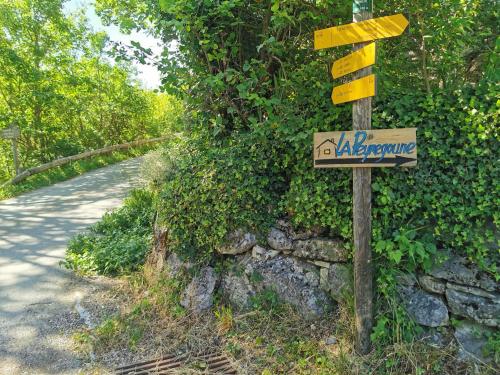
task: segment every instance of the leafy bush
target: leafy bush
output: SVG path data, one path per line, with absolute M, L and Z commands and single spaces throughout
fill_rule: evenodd
M 144 157 L 140 167 L 140 177 L 145 187 L 155 190 L 162 185 L 165 179 L 177 172 L 178 164 L 183 150 L 179 147 L 184 144 L 178 140 L 182 140 L 181 134 L 178 134 L 170 140 L 168 140 L 164 143 L 162 148 L 147 153 Z
M 252 134 L 242 137 L 236 142 L 229 141 L 230 144 L 200 152 L 202 140 L 194 140 L 184 144 L 185 157 L 178 164 L 178 173 L 168 176 L 160 197 L 159 219 L 168 227 L 171 250 L 193 258 L 207 259 L 222 241 L 230 230 L 239 227 L 255 230 L 270 225 L 276 216 L 275 204 L 279 197 L 278 193 L 284 186 L 282 177 L 277 173 L 275 164 L 268 156 L 270 151 L 266 149 L 266 143 L 257 144 Z
M 146 253 L 149 249 L 151 240 L 151 228 L 154 214 L 152 193 L 144 190 L 133 190 L 125 200 L 123 206 L 111 212 L 105 214 L 101 221 L 92 226 L 87 233 L 78 234 L 70 241 L 64 264 L 67 268 L 83 273 L 97 273 L 107 275 L 116 275 L 129 273 L 138 269 L 144 262 Z

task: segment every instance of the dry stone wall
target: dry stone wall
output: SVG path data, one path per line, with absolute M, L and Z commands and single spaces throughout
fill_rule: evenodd
M 461 357 L 469 357 L 485 361 L 491 360 L 485 354 L 483 350 L 489 337 L 499 330 L 500 324 L 500 284 L 465 258 L 447 252 L 439 254 L 438 258 L 447 258 L 443 263 L 436 262 L 435 266 L 426 274 L 422 273 L 417 275 L 403 275 L 399 280 L 399 290 L 402 302 L 411 317 L 418 323 L 427 328 L 427 338 L 434 345 L 443 346 L 453 340 L 459 345 L 459 353 Z
M 233 259 L 233 266 L 219 276 L 209 267 L 205 267 L 189 284 L 182 298 L 183 305 L 194 312 L 199 312 L 212 306 L 213 293 L 218 289 L 225 300 L 240 309 L 250 308 L 254 296 L 270 288 L 277 293 L 281 300 L 294 306 L 306 319 L 322 317 L 332 311 L 345 296 L 353 293 L 353 272 L 348 251 L 341 240 L 325 237 L 321 230 L 297 233 L 287 222 L 281 221 L 268 233 L 266 245 L 258 244 L 254 234 L 239 230 L 231 233 L 226 244 L 216 251 Z M 462 257 L 448 253 L 440 256 L 448 259 L 443 263 L 438 263 L 426 274 L 403 274 L 398 279 L 398 290 L 401 303 L 413 319 L 425 329 L 422 339 L 435 346 L 444 346 L 452 342 L 458 345 L 460 356 L 488 361 L 483 350 L 489 337 L 500 329 L 500 284 Z M 166 263 L 174 272 L 181 267 L 177 257 L 170 255 Z

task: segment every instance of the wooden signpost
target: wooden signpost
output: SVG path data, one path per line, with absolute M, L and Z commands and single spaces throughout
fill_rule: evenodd
M 12 143 L 12 147 L 14 166 L 16 175 L 18 175 L 20 171 L 19 162 L 18 160 L 17 141 L 20 135 L 20 131 L 18 127 L 14 125 L 11 125 L 11 126 L 7 128 L 0 131 L 0 138 L 9 139 L 11 139 Z
M 375 43 L 371 43 L 366 46 L 334 62 L 332 68 L 331 72 L 334 79 L 339 78 L 347 74 L 352 73 L 356 71 L 371 65 L 375 64 L 376 48 Z
M 11 126 L 7 128 L 0 131 L 0 137 L 6 139 L 16 139 L 20 136 L 20 132 L 18 127 L 16 126 Z
M 356 337 L 356 350 L 361 354 L 367 354 L 371 348 L 370 336 L 373 326 L 373 274 L 371 252 L 371 167 L 415 166 L 417 162 L 416 129 L 371 130 L 372 97 L 376 95 L 376 80 L 371 67 L 375 62 L 375 43 L 367 44 L 376 40 L 401 35 L 408 26 L 408 20 L 401 14 L 372 19 L 373 0 L 353 0 L 353 23 L 315 31 L 314 36 L 314 49 L 322 49 L 354 43 L 353 53 L 332 64 L 332 77 L 337 78 L 353 72 L 353 81 L 333 88 L 332 100 L 335 105 L 352 101 L 353 131 L 317 133 L 314 136 L 314 168 L 330 168 L 353 167 L 353 220 L 355 309 Z

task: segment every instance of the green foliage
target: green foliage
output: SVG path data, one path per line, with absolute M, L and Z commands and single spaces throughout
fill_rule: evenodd
M 123 315 L 117 314 L 106 319 L 99 324 L 91 333 L 87 332 L 78 332 L 73 336 L 73 340 L 77 343 L 78 350 L 90 353 L 106 351 L 110 346 L 114 346 L 126 344 L 131 350 L 135 350 L 143 335 L 148 326 L 147 319 L 151 315 L 153 307 L 148 299 L 142 299 L 136 303 L 128 313 Z
M 396 289 L 396 278 L 400 275 L 401 271 L 396 269 L 397 265 L 389 263 L 390 259 L 386 262 L 381 264 L 376 273 L 376 285 L 378 293 L 375 303 L 377 313 L 373 330 L 371 336 L 372 340 L 376 346 L 382 346 L 394 343 L 410 342 L 414 337 L 422 332 L 422 328 L 412 319 L 408 315 L 401 302 L 400 297 Z M 402 268 L 400 264 L 399 268 Z
M 80 331 L 74 334 L 73 338 L 78 350 L 87 354 L 93 353 L 98 354 L 109 352 L 110 348 L 122 349 L 124 345 L 135 351 L 143 341 L 144 336 L 151 337 L 151 331 L 162 324 L 151 324 L 152 321 L 163 322 L 165 318 L 172 318 L 183 325 L 183 332 L 185 328 L 185 310 L 180 304 L 180 297 L 187 283 L 187 278 L 184 273 L 175 278 L 169 278 L 162 274 L 154 283 L 148 283 L 141 273 L 134 273 L 128 277 L 129 285 L 126 295 L 126 300 L 130 302 L 129 306 L 118 313 L 104 319 L 97 327 Z M 149 339 L 148 344 L 152 343 Z
M 498 332 L 494 332 L 490 334 L 489 334 L 487 339 L 488 339 L 487 343 L 484 348 L 484 354 L 489 355 L 494 359 L 495 363 L 499 363 L 500 361 L 500 333 Z
M 162 185 L 166 179 L 177 173 L 179 161 L 181 158 L 184 151 L 181 147 L 184 143 L 177 141 L 182 138 L 180 133 L 174 136 L 173 138 L 162 143 L 162 147 L 146 154 L 142 160 L 140 168 L 140 177 L 144 184 L 148 186 L 151 189 L 157 191 Z
M 95 273 L 107 275 L 117 275 L 126 274 L 136 270 L 144 263 L 146 254 L 149 249 L 151 240 L 151 230 L 154 213 L 152 194 L 144 190 L 133 190 L 125 200 L 123 206 L 103 216 L 102 220 L 91 227 L 87 233 L 78 234 L 70 241 L 64 263 L 65 267 L 83 273 Z
M 0 0 L 0 130 L 16 123 L 21 133 L 18 143 L 21 168 L 28 168 L 55 159 L 110 145 L 159 135 L 178 130 L 182 120 L 182 105 L 178 100 L 166 94 L 159 94 L 142 89 L 132 77 L 132 67 L 130 63 L 110 64 L 111 42 L 106 34 L 92 32 L 82 14 L 64 15 L 62 0 L 29 1 L 25 0 Z M 14 174 L 10 141 L 0 139 L 0 183 L 11 178 Z
M 186 274 L 180 273 L 174 278 L 167 277 L 163 275 L 159 278 L 157 282 L 148 289 L 149 299 L 156 308 L 168 314 L 176 320 L 185 316 L 186 312 L 185 308 L 180 303 L 182 293 L 185 289 L 189 279 Z
M 250 137 L 242 138 L 237 142 L 227 141 L 231 144 L 201 152 L 195 148 L 201 141 L 193 138 L 179 146 L 184 156 L 177 166 L 177 173 L 168 176 L 161 195 L 160 203 L 159 218 L 169 229 L 169 238 L 173 250 L 181 254 L 195 258 L 206 259 L 225 238 L 229 230 L 241 227 L 255 230 L 271 223 L 274 215 L 273 202 L 279 196 L 272 191 L 283 185 L 280 176 L 268 173 L 274 166 L 273 161 L 266 158 L 264 145 L 254 143 Z
M 271 289 L 266 289 L 252 297 L 250 302 L 253 309 L 255 310 L 264 311 L 272 313 L 278 313 L 282 311 L 282 304 L 279 299 L 279 295 L 275 291 Z

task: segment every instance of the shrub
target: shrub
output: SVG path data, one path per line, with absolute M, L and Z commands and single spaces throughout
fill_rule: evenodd
M 284 188 L 283 179 L 277 172 L 275 162 L 268 155 L 274 151 L 266 148 L 266 143 L 256 143 L 254 135 L 248 134 L 237 141 L 203 150 L 203 140 L 195 139 L 184 145 L 184 156 L 178 166 L 178 172 L 168 177 L 160 195 L 159 209 L 159 218 L 169 230 L 170 249 L 183 255 L 200 260 L 209 258 L 216 247 L 222 242 L 229 231 L 241 227 L 254 231 L 270 225 L 276 217 L 276 203 L 279 198 L 279 192 Z
M 155 190 L 164 183 L 167 178 L 177 172 L 179 161 L 182 154 L 182 147 L 183 143 L 180 135 L 173 136 L 172 140 L 169 140 L 159 149 L 151 151 L 144 156 L 140 169 L 140 177 L 146 188 Z
M 146 254 L 149 249 L 151 240 L 151 228 L 154 214 L 152 193 L 144 190 L 133 190 L 125 200 L 123 206 L 111 212 L 105 214 L 101 220 L 90 228 L 88 232 L 76 235 L 70 242 L 66 255 L 64 266 L 82 273 L 97 273 L 107 275 L 117 275 L 129 273 L 136 270 L 144 263 Z

